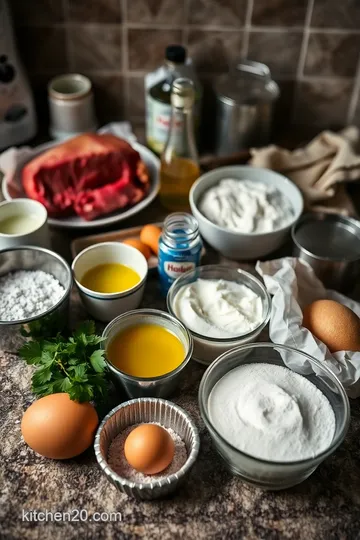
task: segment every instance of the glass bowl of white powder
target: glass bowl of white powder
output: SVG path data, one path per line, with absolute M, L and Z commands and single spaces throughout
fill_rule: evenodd
M 199 404 L 202 417 L 218 452 L 231 472 L 239 476 L 246 482 L 265 489 L 284 489 L 302 482 L 314 472 L 318 465 L 333 453 L 344 440 L 350 421 L 350 408 L 348 398 L 342 385 L 335 375 L 322 363 L 309 355 L 292 348 L 270 343 L 259 343 L 240 346 L 222 355 L 206 370 L 199 387 Z
M 190 332 L 193 338 L 194 346 L 193 359 L 203 364 L 208 365 L 226 351 L 242 344 L 256 341 L 268 322 L 271 310 L 271 299 L 262 282 L 250 273 L 240 269 L 217 265 L 207 265 L 196 268 L 181 275 L 172 285 L 167 296 L 167 305 L 169 312 L 183 323 Z
M 10 249 L 0 250 L 0 345 L 11 351 L 16 351 L 21 343 L 20 329 L 31 330 L 34 334 L 41 325 L 42 332 L 53 334 L 59 331 L 67 323 L 69 301 L 72 284 L 72 277 L 70 267 L 62 257 L 48 249 L 29 246 L 20 246 Z
M 297 186 L 286 177 L 276 172 L 267 169 L 244 166 L 231 166 L 218 168 L 203 175 L 194 183 L 190 191 L 189 199 L 192 212 L 198 222 L 201 235 L 212 247 L 228 258 L 236 260 L 251 260 L 263 257 L 279 248 L 286 240 L 293 224 L 298 220 L 303 210 L 303 197 Z

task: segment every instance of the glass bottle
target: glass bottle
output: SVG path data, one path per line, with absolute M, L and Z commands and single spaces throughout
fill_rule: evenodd
M 168 139 L 161 157 L 160 178 L 160 200 L 167 209 L 178 211 L 189 209 L 189 202 L 188 198 L 190 189 L 195 180 L 199 177 L 200 173 L 197 150 L 195 141 L 193 119 L 193 108 L 195 96 L 194 86 L 191 80 L 187 78 L 178 78 L 173 82 L 171 97 L 172 111 Z
M 203 245 L 201 239 L 197 220 L 190 214 L 183 212 L 171 213 L 165 220 L 162 233 L 159 242 L 158 268 L 161 292 L 165 296 L 172 283 L 183 273 L 193 269 L 200 264 L 201 253 Z

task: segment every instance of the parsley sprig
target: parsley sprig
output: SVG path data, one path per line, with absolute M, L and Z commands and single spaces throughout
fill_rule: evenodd
M 24 344 L 19 351 L 19 355 L 29 364 L 37 367 L 32 377 L 32 390 L 39 398 L 53 393 L 64 392 L 68 393 L 71 399 L 81 402 L 92 401 L 90 400 L 101 401 L 107 394 L 107 367 L 104 358 L 104 350 L 100 348 L 103 338 L 95 334 L 95 325 L 93 321 L 86 321 L 80 325 L 70 338 L 66 338 L 59 333 L 56 337 L 30 341 Z

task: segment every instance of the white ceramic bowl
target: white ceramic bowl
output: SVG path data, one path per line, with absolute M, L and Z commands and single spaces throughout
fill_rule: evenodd
M 11 201 L 5 201 L 0 204 L 0 223 L 14 216 L 27 216 L 31 215 L 35 217 L 37 221 L 36 227 L 28 232 L 13 234 L 8 234 L 0 232 L 0 249 L 7 249 L 22 246 L 27 246 L 31 245 L 46 248 L 50 248 L 50 240 L 47 219 L 47 212 L 45 207 L 37 201 L 26 199 L 18 199 Z
M 269 320 L 271 311 L 271 299 L 265 287 L 261 281 L 249 273 L 244 270 L 217 265 L 208 265 L 199 267 L 180 276 L 173 284 L 169 290 L 167 297 L 167 304 L 168 310 L 173 316 L 178 318 L 176 307 L 176 297 L 181 288 L 192 283 L 198 279 L 209 280 L 217 280 L 222 279 L 244 285 L 250 289 L 261 298 L 263 309 L 263 316 L 259 325 L 250 332 L 231 338 L 215 338 L 200 334 L 196 332 L 187 326 L 187 321 L 179 319 L 188 329 L 193 339 L 194 346 L 193 359 L 203 364 L 208 365 L 212 363 L 218 356 L 239 345 L 256 341 Z
M 146 281 L 148 269 L 148 265 L 146 259 L 139 251 L 132 247 L 118 242 L 104 242 L 106 243 L 97 244 L 85 249 L 79 253 L 72 263 L 72 269 L 76 285 L 79 290 L 80 296 L 87 311 L 95 318 L 104 322 L 108 322 L 124 312 L 135 309 L 138 307 L 142 299 Z M 122 292 L 116 293 L 101 293 L 90 290 L 82 285 L 81 281 L 87 271 L 98 265 L 108 263 L 119 263 L 129 267 L 136 271 L 140 277 L 140 282 L 133 287 Z
M 230 166 L 218 168 L 203 175 L 194 183 L 190 191 L 189 199 L 192 212 L 199 224 L 199 229 L 202 236 L 212 247 L 228 258 L 236 260 L 250 260 L 265 256 L 280 247 L 285 241 L 292 226 L 299 218 L 303 210 L 303 197 L 297 186 L 286 177 L 271 170 L 246 166 Z M 214 224 L 201 213 L 198 206 L 203 195 L 210 188 L 216 185 L 224 178 L 245 179 L 272 185 L 282 193 L 290 202 L 294 210 L 293 218 L 283 227 L 267 233 L 242 233 L 229 230 Z

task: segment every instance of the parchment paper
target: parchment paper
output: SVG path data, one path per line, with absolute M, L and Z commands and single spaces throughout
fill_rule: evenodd
M 276 260 L 257 263 L 256 269 L 263 278 L 269 294 L 273 295 L 269 332 L 272 342 L 290 346 L 306 353 L 325 363 L 343 384 L 349 397 L 355 398 L 360 396 L 360 352 L 342 351 L 331 353 L 323 343 L 313 336 L 311 332 L 302 326 L 302 309 L 313 301 L 326 298 L 334 300 L 348 307 L 360 317 L 360 304 L 337 292 L 325 289 L 322 283 L 308 264 L 296 258 L 289 257 Z M 314 371 L 309 363 L 305 361 L 300 367 L 307 372 Z M 290 362 L 294 362 L 293 355 Z M 287 363 L 286 357 L 283 362 Z

